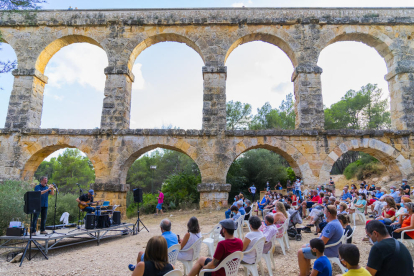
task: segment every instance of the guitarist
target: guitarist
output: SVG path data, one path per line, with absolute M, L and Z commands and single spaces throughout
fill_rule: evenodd
M 75 200 L 79 203 L 78 205 L 82 210 L 88 213 L 90 213 L 95 212 L 95 208 L 90 206 L 91 205 L 96 205 L 97 203 L 92 201 L 94 201 L 93 194 L 94 196 L 94 190 L 90 189 L 87 194 L 84 194 L 82 195 L 78 198 Z M 85 208 L 82 208 L 83 207 Z

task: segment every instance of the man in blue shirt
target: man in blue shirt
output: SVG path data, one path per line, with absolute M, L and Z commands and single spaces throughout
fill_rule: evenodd
M 171 221 L 168 219 L 163 219 L 160 224 L 161 232 L 162 232 L 162 236 L 166 239 L 168 248 L 179 243 L 177 235 L 171 232 Z M 140 251 L 138 255 L 137 261 L 137 265 L 140 261 L 144 261 L 144 252 Z M 132 271 L 134 271 L 135 267 L 135 266 L 131 264 L 127 267 Z
M 237 206 L 241 215 L 245 215 L 246 214 L 245 210 L 243 206 L 243 202 L 241 200 L 237 202 Z
M 349 186 L 345 186 L 343 192 L 343 193 L 341 197 L 342 200 L 346 201 L 348 199 L 352 199 L 352 196 L 350 192 L 349 194 L 348 187 Z
M 48 198 L 49 194 L 54 196 L 54 192 L 53 185 L 47 185 L 48 178 L 46 176 L 42 176 L 40 179 L 40 184 L 36 186 L 35 185 L 34 191 L 40 191 L 41 193 L 41 210 L 39 210 L 35 213 L 33 215 L 31 230 L 32 235 L 36 235 L 36 226 L 39 215 L 41 215 L 40 235 L 41 234 L 47 234 L 49 233 L 45 231 L 48 206 Z

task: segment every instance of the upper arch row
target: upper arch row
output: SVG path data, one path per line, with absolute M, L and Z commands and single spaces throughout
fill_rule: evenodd
M 16 53 L 19 69 L 35 69 L 43 74 L 48 63 L 52 56 L 65 46 L 75 43 L 88 43 L 98 46 L 106 52 L 108 59 L 108 65 L 114 67 L 127 67 L 131 72 L 135 60 L 142 51 L 154 44 L 167 41 L 184 43 L 196 51 L 200 56 L 206 66 L 223 66 L 233 50 L 240 45 L 253 41 L 263 41 L 279 47 L 289 58 L 295 68 L 302 64 L 316 66 L 320 52 L 329 45 L 338 41 L 358 41 L 375 48 L 384 59 L 390 72 L 395 62 L 395 58 L 403 56 L 402 49 L 408 49 L 400 46 L 408 42 L 401 42 L 404 38 L 404 30 L 395 35 L 393 28 L 380 26 L 322 26 L 314 27 L 307 25 L 301 27 L 293 26 L 247 26 L 243 27 L 231 26 L 198 27 L 194 26 L 168 27 L 131 27 L 127 30 L 123 27 L 116 26 L 75 28 L 71 27 L 60 28 L 40 27 L 25 28 L 21 30 L 14 28 L 0 28 L 3 35 L 4 42 L 9 43 Z M 411 33 L 410 27 L 406 34 Z

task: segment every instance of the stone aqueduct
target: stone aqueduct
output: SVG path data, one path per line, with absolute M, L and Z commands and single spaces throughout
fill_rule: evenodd
M 126 182 L 126 174 L 133 161 L 145 152 L 158 147 L 176 150 L 192 158 L 201 170 L 202 182 L 198 187 L 201 194 L 200 207 L 213 207 L 226 204 L 230 187 L 226 182 L 226 174 L 232 162 L 245 151 L 256 148 L 265 148 L 276 152 L 285 157 L 297 174 L 303 177 L 306 184 L 313 185 L 326 182 L 333 164 L 342 154 L 350 150 L 367 152 L 377 158 L 395 175 L 408 178 L 410 183 L 414 183 L 414 134 L 414 8 L 353 9 L 349 8 L 280 8 L 230 8 L 224 9 L 98 10 L 50 11 L 0 13 L 0 29 L 4 42 L 10 44 L 17 56 L 18 68 L 13 71 L 15 78 L 4 129 L 0 129 L 0 179 L 31 179 L 38 166 L 50 153 L 65 147 L 78 148 L 88 156 L 94 165 L 96 176 L 94 187 L 99 197 L 110 198 L 114 204 L 121 204 L 124 211 L 126 191 L 130 188 Z M 184 42 L 201 56 L 205 66 L 200 68 L 203 75 L 203 115 L 202 130 L 129 130 L 131 102 L 132 68 L 135 60 L 142 51 L 154 44 L 166 41 Z M 389 84 L 392 120 L 392 131 L 324 131 L 323 103 L 321 89 L 321 69 L 317 64 L 320 52 L 329 45 L 338 41 L 358 41 L 375 48 L 385 61 L 388 71 L 385 77 Z M 295 96 L 296 130 L 236 131 L 226 130 L 226 59 L 237 46 L 252 41 L 263 41 L 273 44 L 285 52 L 294 66 L 292 77 Z M 43 92 L 48 79 L 43 73 L 52 56 L 64 46 L 83 42 L 96 45 L 106 51 L 108 62 L 100 130 L 40 129 L 43 99 Z

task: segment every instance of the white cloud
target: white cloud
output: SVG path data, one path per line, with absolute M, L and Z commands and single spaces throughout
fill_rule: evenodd
M 142 64 L 138 63 L 134 64 L 132 71 L 135 77 L 135 80 L 133 84 L 133 89 L 139 90 L 143 90 L 145 86 L 145 80 L 142 73 Z
M 234 3 L 233 2 L 232 7 L 240 7 L 247 6 L 242 2 L 236 2 L 238 3 Z
M 53 56 L 46 68 L 45 75 L 49 77 L 49 85 L 56 88 L 60 88 L 65 85 L 77 83 L 85 87 L 89 86 L 99 92 L 103 92 L 105 84 L 105 79 L 104 68 L 108 65 L 106 53 L 101 49 L 96 46 L 85 43 L 78 43 L 63 48 Z

